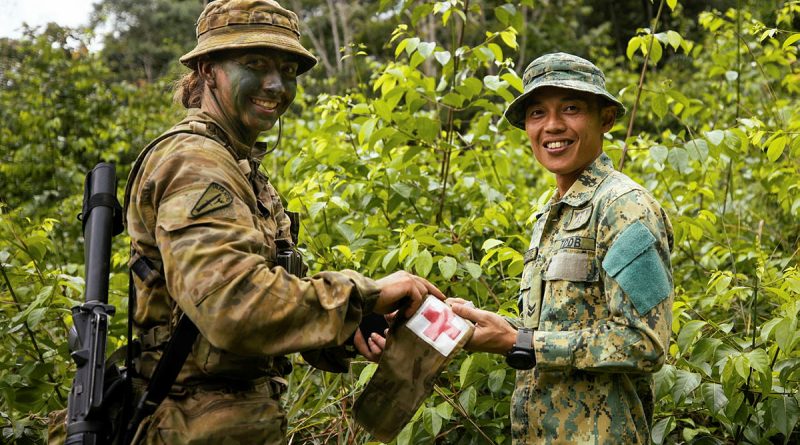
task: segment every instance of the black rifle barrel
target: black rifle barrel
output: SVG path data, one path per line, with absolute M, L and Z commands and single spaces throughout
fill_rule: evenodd
M 98 202 L 97 206 L 89 209 L 89 214 L 83 216 L 87 222 L 84 229 L 85 249 L 85 274 L 86 278 L 85 291 L 85 302 L 96 301 L 103 303 L 108 303 L 111 242 L 113 236 L 112 227 L 116 186 L 116 179 L 114 165 L 107 163 L 99 163 L 92 171 L 88 182 L 90 203 Z
M 108 163 L 99 163 L 86 177 L 83 209 L 85 254 L 85 303 L 72 309 L 76 337 L 71 355 L 77 366 L 68 402 L 67 431 L 66 445 L 92 445 L 106 443 L 108 429 L 97 410 L 102 405 L 105 375 L 105 352 L 109 316 L 115 313 L 114 307 L 107 304 L 110 266 L 111 243 L 113 236 L 113 219 L 116 202 L 116 178 L 114 166 Z

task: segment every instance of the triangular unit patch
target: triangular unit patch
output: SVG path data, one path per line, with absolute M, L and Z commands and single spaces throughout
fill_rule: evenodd
M 191 216 L 195 218 L 226 207 L 230 205 L 233 201 L 231 193 L 221 185 L 212 182 L 203 193 L 192 209 L 191 212 Z

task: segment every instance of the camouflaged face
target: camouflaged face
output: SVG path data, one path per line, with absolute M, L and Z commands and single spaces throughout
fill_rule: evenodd
M 528 102 L 537 89 L 548 86 L 556 87 L 586 92 L 601 96 L 617 106 L 617 118 L 625 114 L 625 108 L 619 100 L 607 91 L 605 84 L 605 76 L 599 68 L 587 60 L 567 53 L 554 53 L 544 55 L 536 59 L 528 65 L 523 75 L 523 93 L 511 103 L 505 113 L 506 119 L 516 127 L 524 129 L 525 113 Z
M 672 289 L 670 258 L 672 227 L 660 206 L 645 190 L 621 173 L 614 171 L 609 158 L 603 153 L 580 177 L 559 201 L 555 196 L 539 215 L 533 231 L 530 250 L 526 254 L 520 294 L 522 325 L 537 328 L 534 338 L 537 367 L 530 371 L 518 371 L 515 391 L 512 400 L 512 436 L 515 444 L 572 444 L 576 443 L 617 444 L 648 443 L 654 403 L 651 374 L 661 368 L 667 354 L 671 321 Z M 644 290 L 647 295 L 630 296 L 631 282 L 621 286 L 619 278 L 625 270 L 637 272 L 625 280 L 635 280 L 636 293 Z M 652 238 L 652 242 L 641 241 L 634 247 L 629 234 L 632 227 L 639 237 L 644 229 Z M 650 285 L 655 273 L 664 274 L 667 290 Z M 613 255 L 620 269 L 609 273 L 603 261 Z M 636 299 L 646 299 L 653 304 L 639 305 Z

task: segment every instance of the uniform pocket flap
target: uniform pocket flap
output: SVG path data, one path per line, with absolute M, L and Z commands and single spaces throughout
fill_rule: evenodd
M 636 221 L 625 229 L 619 236 L 609 249 L 602 263 L 602 267 L 612 276 L 616 276 L 619 272 L 644 252 L 655 243 L 656 239 L 647 227 L 640 221 Z
M 554 280 L 561 280 L 579 282 L 592 282 L 598 280 L 598 273 L 593 264 L 594 255 L 584 252 L 560 251 L 553 256 L 542 279 L 549 281 Z

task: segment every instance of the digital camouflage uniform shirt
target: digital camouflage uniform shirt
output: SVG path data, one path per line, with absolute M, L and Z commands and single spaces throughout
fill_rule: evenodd
M 603 153 L 584 172 L 560 200 L 555 196 L 537 216 L 523 274 L 520 297 L 522 324 L 535 328 L 534 345 L 537 364 L 533 370 L 517 372 L 516 388 L 512 398 L 512 436 L 515 444 L 649 444 L 649 430 L 654 408 L 653 373 L 661 367 L 668 352 L 671 325 L 672 285 L 670 254 L 673 238 L 671 225 L 663 210 L 650 194 L 622 173 L 615 171 L 609 158 Z
M 172 394 L 142 426 L 143 443 L 283 443 L 286 427 L 284 412 L 277 401 L 281 389 L 272 383 L 288 371 L 283 354 L 343 344 L 355 330 L 364 314 L 371 312 L 380 290 L 375 282 L 353 271 L 323 272 L 303 280 L 276 266 L 276 239 L 290 239 L 290 223 L 278 195 L 257 167 L 264 152 L 236 141 L 226 129 L 208 115 L 195 108 L 176 128 L 192 130 L 168 137 L 143 156 L 144 161 L 138 175 L 130 178 L 130 202 L 127 209 L 127 225 L 133 248 L 162 269 L 166 282 L 149 288 L 136 278 L 137 300 L 134 322 L 145 349 L 138 370 L 149 377 L 181 311 L 188 315 L 201 333 L 176 382 L 187 391 Z

